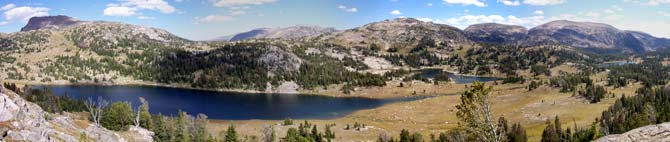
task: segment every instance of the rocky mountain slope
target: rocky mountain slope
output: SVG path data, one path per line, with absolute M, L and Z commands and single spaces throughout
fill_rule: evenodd
M 398 19 L 386 20 L 372 23 L 359 27 L 329 34 L 323 35 L 317 39 L 333 42 L 344 46 L 353 47 L 367 47 L 374 44 L 384 49 L 395 48 L 403 48 L 414 47 L 425 41 L 433 41 L 434 44 L 446 47 L 455 47 L 472 44 L 462 31 L 455 27 L 447 25 L 421 21 L 411 18 L 396 18 Z
M 670 141 L 670 122 L 660 124 L 652 125 L 637 128 L 622 134 L 617 134 L 609 135 L 600 138 L 595 141 L 598 142 L 665 142 Z
M 78 118 L 69 113 L 59 114 L 53 114 L 46 112 L 36 104 L 25 100 L 13 92 L 0 87 L 0 141 L 33 141 L 66 142 L 89 141 L 130 141 L 137 142 L 152 141 L 152 137 L 153 133 L 145 129 L 137 127 L 133 127 L 127 132 L 114 132 L 90 123 L 86 119 Z
M 480 24 L 476 24 L 472 25 L 463 30 L 469 38 L 474 41 L 480 43 L 500 44 L 507 45 L 515 45 L 522 44 L 522 41 L 526 38 L 528 31 L 525 27 L 513 25 L 508 25 L 493 23 L 484 23 Z
M 328 28 L 316 26 L 291 26 L 293 27 L 277 28 L 264 28 L 254 29 L 250 31 L 237 34 L 230 38 L 229 41 L 235 41 L 247 39 L 273 38 L 288 39 L 303 37 L 323 34 L 325 33 L 329 33 L 337 31 L 336 29 L 332 28 Z
M 584 48 L 619 49 L 620 50 L 632 52 L 637 52 L 652 51 L 661 48 L 666 48 L 670 47 L 670 44 L 663 44 L 663 41 L 668 41 L 669 39 L 656 38 L 651 36 L 642 36 L 639 33 L 623 31 L 616 28 L 610 25 L 600 23 L 578 22 L 564 20 L 554 21 L 533 28 L 528 31 L 528 38 L 526 44 L 533 45 L 556 43 L 575 47 Z M 662 42 L 653 42 L 657 40 Z

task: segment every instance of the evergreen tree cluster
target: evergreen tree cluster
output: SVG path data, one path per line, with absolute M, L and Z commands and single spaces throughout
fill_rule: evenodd
M 282 141 L 289 142 L 329 142 L 333 140 L 331 139 L 335 139 L 335 134 L 330 129 L 331 125 L 326 125 L 326 130 L 325 134 L 321 132 L 318 130 L 316 125 L 314 124 L 309 123 L 308 121 L 304 121 L 304 123 L 300 123 L 299 127 L 297 129 L 295 128 L 289 128 L 286 135 L 282 140 Z
M 593 82 L 590 78 L 588 73 L 580 72 L 582 73 L 568 73 L 562 72 L 561 71 L 560 76 L 556 77 L 550 79 L 550 83 L 549 83 L 551 86 L 560 88 L 560 92 L 571 92 L 576 91 L 578 85 L 582 84 L 583 83 L 591 83 Z
M 605 111 L 602 114 L 599 121 L 602 128 L 607 134 L 620 134 L 636 128 L 652 124 L 657 124 L 665 122 L 670 122 L 670 96 L 670 89 L 667 87 L 653 87 L 655 88 L 642 87 L 635 92 L 639 95 L 629 97 L 623 96 Z
M 569 127 L 564 130 L 562 126 L 558 116 L 556 116 L 553 122 L 549 118 L 546 123 L 547 125 L 543 131 L 541 141 L 544 142 L 589 142 L 594 140 L 601 136 L 597 126 L 594 122 L 588 129 L 577 129 L 576 123 L 574 127 L 575 128 L 574 133 Z

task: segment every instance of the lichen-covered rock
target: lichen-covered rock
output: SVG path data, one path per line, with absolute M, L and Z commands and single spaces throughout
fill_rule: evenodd
M 616 134 L 610 135 L 597 139 L 596 142 L 670 142 L 670 122 L 665 123 L 637 128 L 622 134 Z
M 76 120 L 66 114 L 51 114 L 42 110 L 38 105 L 27 101 L 16 94 L 4 89 L 0 89 L 0 125 L 0 133 L 5 137 L 0 137 L 0 141 L 31 141 L 50 142 L 54 141 L 71 142 L 75 142 L 83 140 L 94 141 L 114 141 L 118 142 L 131 140 L 137 142 L 152 141 L 151 137 L 154 133 L 145 129 L 139 128 L 130 129 L 132 130 L 127 132 L 133 135 L 121 135 L 117 132 L 111 131 L 104 128 L 98 127 L 86 120 Z M 78 126 L 76 121 L 85 121 L 84 126 Z

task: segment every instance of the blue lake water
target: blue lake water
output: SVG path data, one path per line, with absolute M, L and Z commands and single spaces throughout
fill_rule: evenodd
M 448 77 L 456 83 L 459 84 L 466 84 L 471 83 L 475 81 L 484 82 L 494 81 L 498 79 L 494 77 L 488 77 L 470 76 L 460 75 L 447 72 L 446 72 L 441 69 L 420 69 L 422 70 L 417 70 L 421 77 L 426 78 L 434 78 L 438 75 L 442 73 L 448 73 Z
M 129 101 L 135 106 L 140 105 L 139 97 L 145 98 L 149 103 L 151 113 L 156 114 L 160 113 L 166 115 L 176 115 L 179 110 L 185 111 L 191 114 L 195 114 L 202 113 L 213 119 L 239 120 L 260 119 L 278 120 L 287 118 L 302 119 L 331 119 L 344 116 L 358 110 L 369 109 L 381 106 L 388 103 L 421 99 L 426 97 L 414 97 L 390 99 L 374 99 L 353 97 L 343 98 L 309 95 L 285 94 L 277 94 L 222 92 L 150 86 L 105 86 L 83 85 L 69 85 L 67 86 L 32 86 L 39 88 L 48 88 L 57 95 L 62 96 L 64 95 L 75 98 L 84 99 L 91 97 L 95 100 L 99 97 L 112 101 Z
M 607 62 L 599 64 L 597 65 L 601 67 L 605 67 L 620 66 L 630 64 L 637 64 L 636 62 L 630 61 L 615 61 L 611 62 Z

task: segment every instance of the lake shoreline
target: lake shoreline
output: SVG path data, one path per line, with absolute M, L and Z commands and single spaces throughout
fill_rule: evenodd
M 269 92 L 253 90 L 235 89 L 216 89 L 196 88 L 183 85 L 166 84 L 156 83 L 154 82 L 136 81 L 129 82 L 129 81 L 111 83 L 109 82 L 98 83 L 90 82 L 71 83 L 69 82 L 40 82 L 34 81 L 12 80 L 3 80 L 4 82 L 9 83 L 14 83 L 18 85 L 30 86 L 37 85 L 60 86 L 70 86 L 74 85 L 91 86 L 140 86 L 161 87 L 181 89 L 198 90 L 203 91 L 222 92 L 235 93 L 258 94 L 288 94 L 295 95 L 318 96 L 323 96 L 339 98 L 362 98 L 383 100 L 384 99 L 397 99 L 411 97 L 415 97 L 418 95 L 407 94 L 409 95 L 389 96 L 381 96 L 355 95 L 349 95 L 341 93 L 339 95 L 335 95 L 328 93 L 319 92 L 314 90 L 301 90 L 297 93 Z M 356 92 L 366 90 L 371 88 L 363 87 Z M 328 87 L 328 89 L 338 89 L 334 88 Z M 425 96 L 424 94 L 419 96 Z

